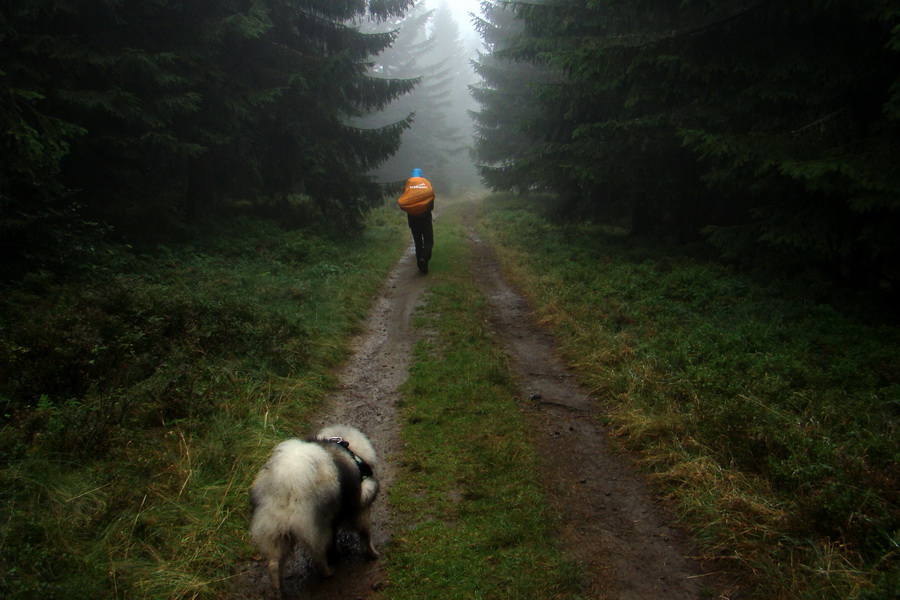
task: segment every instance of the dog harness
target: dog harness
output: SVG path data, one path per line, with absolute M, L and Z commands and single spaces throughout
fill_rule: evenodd
M 328 439 L 328 441 L 336 444 L 345 450 L 355 462 L 359 470 L 362 477 L 364 478 L 373 476 L 373 470 L 370 465 L 354 453 L 352 451 L 349 447 L 349 442 L 340 437 L 333 437 Z

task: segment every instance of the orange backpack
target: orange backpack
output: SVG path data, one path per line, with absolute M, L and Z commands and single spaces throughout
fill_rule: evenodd
M 405 190 L 402 196 L 398 199 L 398 203 L 401 209 L 411 215 L 416 216 L 424 214 L 435 197 L 432 185 L 428 180 L 422 177 L 412 177 L 407 182 Z

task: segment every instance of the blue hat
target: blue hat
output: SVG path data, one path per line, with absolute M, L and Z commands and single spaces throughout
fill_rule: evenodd
M 418 168 L 414 168 L 412 172 L 411 177 L 423 177 L 422 169 Z

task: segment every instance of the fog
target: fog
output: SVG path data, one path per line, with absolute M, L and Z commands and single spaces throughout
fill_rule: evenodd
M 430 9 L 438 8 L 442 3 L 447 5 L 455 20 L 459 26 L 461 35 L 464 41 L 471 40 L 478 44 L 478 37 L 471 22 L 472 17 L 470 13 L 479 14 L 481 0 L 455 0 L 451 1 L 443 0 L 426 0 L 423 4 Z
M 403 135 L 403 144 L 398 153 L 373 172 L 379 181 L 386 183 L 404 180 L 413 168 L 421 168 L 440 192 L 459 194 L 481 186 L 471 156 L 473 129 L 469 112 L 478 109 L 468 89 L 477 82 L 470 61 L 476 57 L 480 42 L 472 24 L 472 14 L 479 10 L 479 0 L 448 2 L 441 0 L 427 0 L 420 3 L 403 18 L 394 22 L 368 25 L 368 30 L 379 31 L 399 29 L 399 34 L 393 46 L 375 59 L 372 76 L 398 79 L 421 78 L 421 83 L 413 92 L 399 98 L 384 110 L 363 119 L 363 125 L 371 127 L 387 126 L 415 112 L 413 124 Z

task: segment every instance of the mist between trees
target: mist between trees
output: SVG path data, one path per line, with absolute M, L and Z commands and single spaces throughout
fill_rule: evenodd
M 826 2 L 743 0 L 600 2 L 584 0 L 486 1 L 472 18 L 481 45 L 462 35 L 448 4 L 393 0 L 349 2 L 275 0 L 95 3 L 84 0 L 10 1 L 0 12 L 0 99 L 6 132 L 0 151 L 0 235 L 8 279 L 32 268 L 65 268 L 91 261 L 91 249 L 106 238 L 136 243 L 185 238 L 196 223 L 243 213 L 274 217 L 291 226 L 321 222 L 338 231 L 353 230 L 413 167 L 420 167 L 446 195 L 483 183 L 492 190 L 550 191 L 562 198 L 567 216 L 604 222 L 630 233 L 709 242 L 729 259 L 790 269 L 818 268 L 846 282 L 895 290 L 898 283 L 900 63 L 900 15 L 891 1 L 877 0 Z

